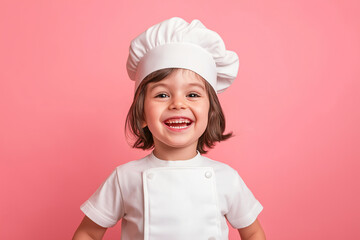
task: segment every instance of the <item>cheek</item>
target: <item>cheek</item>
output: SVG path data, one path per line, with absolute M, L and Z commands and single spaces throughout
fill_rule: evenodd
M 155 104 L 147 103 L 148 104 L 144 104 L 144 118 L 147 125 L 154 123 L 156 121 L 158 121 L 160 116 L 159 109 Z
M 199 122 L 206 127 L 208 123 L 209 107 L 208 105 L 204 105 L 202 106 L 197 109 L 197 114 L 198 112 L 197 117 Z

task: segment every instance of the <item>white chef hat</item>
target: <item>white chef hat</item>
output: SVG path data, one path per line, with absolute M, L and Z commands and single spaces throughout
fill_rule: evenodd
M 140 83 L 148 74 L 161 69 L 170 68 L 182 68 L 192 70 L 201 76 L 219 93 L 223 91 L 232 84 L 237 75 L 239 64 L 238 56 L 235 52 L 226 50 L 222 38 L 215 32 L 206 28 L 199 20 L 193 20 L 190 24 L 181 18 L 175 17 L 152 26 L 133 40 L 130 45 L 129 54 L 127 61 L 127 71 L 130 79 L 135 81 L 135 88 L 136 90 Z

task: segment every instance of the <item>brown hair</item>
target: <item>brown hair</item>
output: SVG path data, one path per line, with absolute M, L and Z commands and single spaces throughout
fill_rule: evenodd
M 125 133 L 129 129 L 131 133 L 135 138 L 135 141 L 132 145 L 133 148 L 139 148 L 144 150 L 154 148 L 154 143 L 153 138 L 151 133 L 147 126 L 143 128 L 143 123 L 145 122 L 144 113 L 144 103 L 147 84 L 151 82 L 158 82 L 170 75 L 174 71 L 179 68 L 168 68 L 166 69 L 162 69 L 154 72 L 145 77 L 136 90 L 132 104 L 127 115 L 125 126 Z M 225 118 L 219 101 L 216 92 L 208 82 L 204 80 L 206 89 L 210 102 L 210 106 L 208 116 L 208 124 L 204 132 L 198 141 L 197 150 L 201 153 L 206 153 L 205 146 L 211 148 L 218 142 L 226 140 L 232 136 L 232 132 L 227 134 L 223 134 L 225 130 Z

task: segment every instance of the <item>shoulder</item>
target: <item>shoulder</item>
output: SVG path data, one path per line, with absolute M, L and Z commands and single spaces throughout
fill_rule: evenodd
M 145 169 L 147 168 L 148 164 L 147 162 L 148 156 L 146 156 L 140 159 L 130 161 L 121 165 L 117 166 L 115 170 L 118 174 L 124 174 L 128 173 L 141 172 Z
M 203 160 L 207 166 L 208 166 L 213 168 L 217 175 L 220 175 L 226 177 L 227 179 L 232 178 L 237 178 L 239 175 L 237 171 L 238 170 L 236 170 L 227 164 L 222 162 L 217 161 L 204 156 L 202 156 Z
M 116 167 L 113 173 L 116 175 L 116 178 L 123 193 L 124 194 L 127 189 L 134 189 L 132 188 L 141 186 L 142 176 L 142 172 L 148 168 L 148 160 L 146 155 L 145 157 L 137 160 L 133 160 L 123 164 Z
M 217 161 L 218 160 L 214 160 L 204 156 L 202 156 L 204 162 L 211 167 L 219 169 L 224 171 L 235 172 L 236 172 L 236 170 L 232 168 L 232 167 L 225 163 Z

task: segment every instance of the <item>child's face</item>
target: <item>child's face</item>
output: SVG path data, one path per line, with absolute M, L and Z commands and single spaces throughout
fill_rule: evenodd
M 204 80 L 195 73 L 189 70 L 179 69 L 174 72 L 159 82 L 150 82 L 147 86 L 144 105 L 145 122 L 153 136 L 155 148 L 174 148 L 192 151 L 196 150 L 198 140 L 205 130 L 208 124 L 209 98 L 205 86 Z

